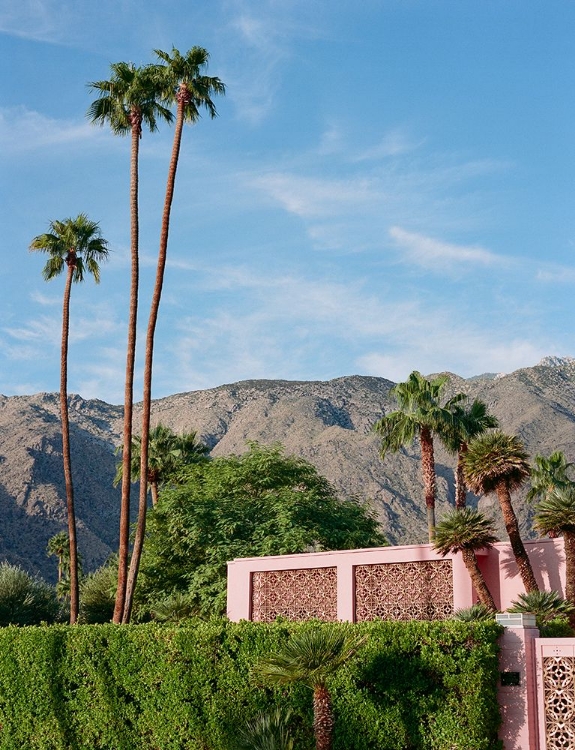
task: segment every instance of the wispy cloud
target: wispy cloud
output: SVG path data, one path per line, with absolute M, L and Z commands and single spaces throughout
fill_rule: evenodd
M 3 144 L 3 154 L 14 154 L 56 146 L 64 146 L 68 147 L 72 144 L 81 142 L 98 137 L 98 130 L 90 125 L 87 121 L 75 120 L 58 120 L 28 109 L 22 105 L 17 107 L 0 109 L 0 140 Z
M 510 265 L 509 260 L 479 246 L 467 246 L 445 242 L 419 234 L 407 231 L 398 226 L 394 226 L 389 229 L 389 235 L 408 258 L 409 261 L 427 269 L 444 271 L 465 265 L 472 266 L 495 266 Z

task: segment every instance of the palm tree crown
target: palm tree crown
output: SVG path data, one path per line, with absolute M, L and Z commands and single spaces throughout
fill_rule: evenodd
M 544 499 L 547 494 L 556 488 L 567 489 L 575 487 L 575 482 L 568 475 L 569 470 L 573 469 L 575 465 L 567 461 L 563 452 L 559 451 L 555 451 L 547 458 L 539 455 L 534 458 L 533 466 L 531 468 L 531 486 L 526 499 L 530 501 L 537 499 Z
M 99 263 L 108 258 L 108 242 L 101 237 L 98 223 L 90 220 L 86 214 L 80 214 L 74 219 L 70 218 L 51 222 L 49 226 L 50 231 L 34 238 L 30 245 L 30 250 L 48 253 L 49 257 L 42 271 L 42 275 L 45 280 L 50 280 L 58 276 L 66 268 L 71 274 L 71 280 L 77 283 L 83 281 L 86 272 L 92 275 L 97 284 L 100 280 L 100 272 Z
M 159 119 L 169 123 L 173 121 L 173 115 L 167 105 L 167 101 L 160 96 L 159 75 L 159 66 L 149 65 L 140 68 L 131 63 L 120 62 L 111 64 L 111 76 L 109 80 L 90 82 L 88 86 L 98 92 L 99 96 L 89 107 L 87 115 L 91 121 L 102 126 L 108 123 L 115 135 L 128 135 L 135 127 L 140 137 L 143 124 L 152 132 L 157 131 Z

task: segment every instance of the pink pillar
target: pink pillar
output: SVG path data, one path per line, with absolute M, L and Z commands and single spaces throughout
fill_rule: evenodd
M 505 750 L 538 750 L 536 684 L 534 640 L 540 635 L 535 623 L 535 616 L 528 614 L 504 614 L 495 615 L 497 620 L 505 629 L 499 641 L 500 647 L 500 682 L 498 696 L 502 717 L 502 724 L 498 736 L 503 742 Z

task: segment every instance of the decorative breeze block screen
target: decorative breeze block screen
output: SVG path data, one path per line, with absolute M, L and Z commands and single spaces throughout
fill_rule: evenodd
M 571 749 L 575 747 L 575 661 L 574 657 L 556 656 L 543 658 L 543 677 L 545 728 L 546 746 L 547 750 Z
M 452 562 L 447 560 L 364 565 L 355 566 L 355 618 L 357 622 L 379 618 L 389 620 L 437 620 L 449 618 L 453 613 L 453 583 Z
M 328 621 L 337 621 L 337 567 L 326 567 L 322 568 L 252 572 L 252 621 L 269 622 L 280 616 L 293 620 L 305 620 L 315 618 Z

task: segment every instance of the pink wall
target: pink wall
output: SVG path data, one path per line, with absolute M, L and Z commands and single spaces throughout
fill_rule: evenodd
M 337 611 L 339 620 L 354 621 L 354 605 L 353 574 L 355 565 L 363 565 L 438 560 L 444 559 L 436 553 L 430 545 L 410 545 L 404 546 L 314 553 L 237 559 L 228 563 L 227 613 L 230 620 L 237 621 L 251 618 L 251 576 L 253 572 L 329 567 L 337 567 Z M 504 610 L 524 590 L 514 561 L 509 543 L 499 542 L 490 550 L 478 553 L 479 564 L 499 609 Z M 564 559 L 562 539 L 544 539 L 524 543 L 533 565 L 536 577 L 542 588 L 564 592 Z M 454 609 L 468 607 L 477 600 L 460 554 L 444 558 L 452 559 L 453 573 Z

